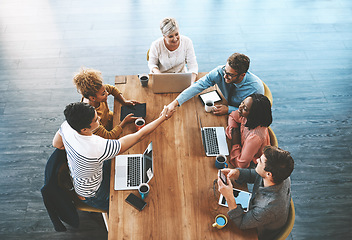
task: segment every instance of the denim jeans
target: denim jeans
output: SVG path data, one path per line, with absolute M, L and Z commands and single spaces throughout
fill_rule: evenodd
M 104 161 L 103 166 L 103 179 L 100 186 L 97 191 L 94 197 L 86 198 L 87 199 L 82 201 L 90 206 L 108 211 L 109 209 L 109 203 L 110 183 L 111 162 L 110 158 L 109 160 Z

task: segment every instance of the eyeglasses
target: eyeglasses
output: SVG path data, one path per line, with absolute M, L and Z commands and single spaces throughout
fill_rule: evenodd
M 226 66 L 222 67 L 222 69 L 225 75 L 227 75 L 229 79 L 231 79 L 239 76 L 240 75 L 242 74 L 234 74 L 227 72 L 226 73 L 225 67 Z

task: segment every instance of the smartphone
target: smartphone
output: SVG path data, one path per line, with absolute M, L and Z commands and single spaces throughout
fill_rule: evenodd
M 219 173 L 218 173 L 220 178 L 225 185 L 227 185 L 227 178 L 224 173 L 220 170 L 219 169 Z
M 147 203 L 143 200 L 132 193 L 130 193 L 128 197 L 124 200 L 128 203 L 133 206 L 140 211 L 145 207 Z

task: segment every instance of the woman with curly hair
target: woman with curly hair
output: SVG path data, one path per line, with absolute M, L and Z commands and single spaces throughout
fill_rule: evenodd
M 257 160 L 263 153 L 263 147 L 270 144 L 270 139 L 268 131 L 268 128 L 272 122 L 272 114 L 270 101 L 267 97 L 261 94 L 252 94 L 242 102 L 237 110 L 232 112 L 229 116 L 228 121 L 228 126 L 226 129 L 226 134 L 229 139 L 231 139 L 232 147 L 230 154 L 230 162 L 234 167 L 243 168 L 248 168 L 252 161 L 257 165 Z
M 107 84 L 103 84 L 103 80 L 101 72 L 95 69 L 91 69 L 81 68 L 79 73 L 74 76 L 73 81 L 76 87 L 78 92 L 82 94 L 83 96 L 81 101 L 87 103 L 95 108 L 100 119 L 100 126 L 93 133 L 97 135 L 107 139 L 116 139 L 122 132 L 122 128 L 128 123 L 135 121 L 138 117 L 133 117 L 133 114 L 130 114 L 125 117 L 121 123 L 113 128 L 113 112 L 108 109 L 107 99 L 108 95 L 112 95 L 123 105 L 134 105 L 140 103 L 133 100 L 126 100 L 123 96 L 121 92 L 115 87 L 111 85 Z

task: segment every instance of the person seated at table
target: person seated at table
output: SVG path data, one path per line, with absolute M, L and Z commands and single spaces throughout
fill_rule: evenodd
M 198 72 L 198 65 L 196 59 L 195 53 L 191 39 L 179 33 L 179 28 L 178 24 L 174 18 L 164 18 L 160 24 L 160 29 L 163 37 L 159 38 L 152 43 L 149 51 L 149 55 L 148 66 L 151 73 L 177 73 L 192 72 L 192 84 L 196 79 Z
M 229 208 L 228 215 L 231 221 L 233 221 L 238 228 L 243 229 L 257 228 L 259 240 L 270 239 L 274 239 L 286 223 L 288 219 L 291 197 L 291 185 L 290 176 L 294 168 L 294 161 L 289 152 L 272 146 L 265 147 L 263 155 L 258 159 L 258 163 L 255 169 L 223 169 L 222 172 L 226 175 L 228 184 L 226 185 L 218 178 L 218 190 L 226 199 Z M 254 183 L 253 187 L 252 196 L 250 200 L 248 212 L 245 212 L 240 204 L 237 205 L 233 193 L 233 185 L 231 180 L 236 180 L 239 184 L 250 183 Z
M 162 111 L 159 117 L 136 132 L 125 136 L 117 140 L 113 139 L 106 139 L 93 134 L 100 124 L 100 119 L 94 107 L 86 103 L 79 102 L 77 103 L 72 103 L 66 106 L 64 113 L 66 120 L 62 124 L 60 128 L 55 135 L 53 141 L 53 146 L 59 149 L 65 149 L 67 154 L 68 164 L 75 191 L 80 199 L 87 204 L 93 207 L 108 211 L 109 205 L 111 159 L 120 153 L 124 152 L 153 131 L 162 123 L 166 120 L 166 106 Z
M 228 125 L 226 129 L 226 134 L 229 139 L 231 139 L 232 147 L 230 154 L 230 162 L 234 167 L 243 168 L 249 168 L 251 161 L 255 164 L 258 162 L 256 160 L 262 155 L 264 146 L 270 145 L 270 139 L 268 131 L 268 128 L 272 122 L 272 118 L 271 105 L 269 99 L 265 96 L 261 94 L 252 94 L 244 100 L 240 105 L 238 110 L 232 112 L 228 118 Z
M 128 115 L 121 121 L 121 123 L 113 127 L 113 112 L 109 110 L 107 101 L 107 97 L 110 95 L 114 96 L 122 105 L 128 105 L 130 106 L 140 103 L 134 100 L 126 100 L 123 96 L 121 92 L 115 87 L 111 85 L 107 84 L 103 84 L 103 80 L 101 72 L 95 69 L 91 69 L 81 68 L 79 73 L 74 76 L 73 81 L 76 87 L 78 92 L 82 94 L 83 96 L 81 101 L 87 103 L 95 108 L 100 118 L 100 124 L 98 128 L 93 133 L 104 138 L 111 139 L 117 139 L 122 132 L 122 128 L 127 124 L 133 122 L 138 117 L 133 117 L 133 113 Z
M 217 67 L 179 94 L 177 98 L 168 105 L 168 109 L 173 112 L 177 106 L 180 106 L 193 97 L 204 90 L 212 86 L 217 85 L 227 101 L 228 106 L 220 104 L 214 106 L 217 107 L 213 110 L 213 114 L 218 115 L 223 115 L 231 113 L 233 111 L 237 110 L 241 102 L 248 96 L 254 93 L 264 94 L 264 87 L 262 81 L 255 75 L 248 70 L 249 68 L 250 60 L 248 56 L 238 53 L 233 53 L 227 60 L 226 65 L 220 66 Z M 170 116 L 168 112 L 166 116 Z

